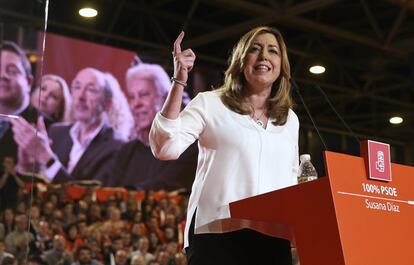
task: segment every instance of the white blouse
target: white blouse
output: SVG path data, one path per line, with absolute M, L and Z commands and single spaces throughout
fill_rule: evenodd
M 298 140 L 299 122 L 295 113 L 290 109 L 286 124 L 282 126 L 274 126 L 269 119 L 266 129 L 257 124 L 249 115 L 242 115 L 232 111 L 223 104 L 217 91 L 211 91 L 198 94 L 186 107 L 175 120 L 168 119 L 158 113 L 154 119 L 150 133 L 150 144 L 152 151 L 157 158 L 164 160 L 177 159 L 184 150 L 197 139 L 199 140 L 199 150 L 197 171 L 193 185 L 188 207 L 185 234 L 184 247 L 188 247 L 188 233 L 193 214 L 196 212 L 194 233 L 220 233 L 232 231 L 247 227 L 247 223 L 230 220 L 229 203 L 238 200 L 297 184 L 298 160 Z

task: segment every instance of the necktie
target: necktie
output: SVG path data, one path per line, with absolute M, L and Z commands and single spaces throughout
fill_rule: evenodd
M 1 120 L 0 123 L 0 139 L 2 138 L 8 129 L 10 125 L 9 126 L 9 122 L 5 120 Z

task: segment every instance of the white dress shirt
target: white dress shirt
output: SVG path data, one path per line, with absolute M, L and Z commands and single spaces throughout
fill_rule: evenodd
M 102 120 L 98 127 L 84 136 L 82 144 L 79 139 L 80 132 L 81 126 L 78 122 L 74 123 L 69 132 L 71 138 L 73 143 L 70 153 L 69 159 L 67 167 L 64 167 L 58 159 L 52 164 L 49 168 L 45 169 L 44 173 L 49 180 L 52 180 L 62 167 L 67 169 L 65 170 L 70 174 L 73 170 L 92 141 L 98 134 L 102 129 L 104 125 L 104 121 Z
M 298 140 L 299 122 L 295 113 L 290 109 L 287 120 L 283 126 L 274 126 L 269 119 L 266 129 L 257 124 L 249 115 L 242 115 L 232 111 L 223 104 L 217 91 L 213 91 L 198 94 L 180 114 L 178 118 L 174 120 L 164 118 L 159 112 L 155 117 L 150 133 L 150 144 L 154 155 L 161 159 L 177 159 L 184 150 L 197 139 L 199 140 L 199 152 L 197 169 L 188 206 L 187 219 L 185 234 L 184 247 L 188 247 L 188 232 L 192 217 L 196 210 L 195 225 L 194 233 L 219 233 L 237 230 L 248 226 L 247 222 L 239 222 L 230 219 L 229 203 L 238 200 L 293 185 L 297 183 L 298 160 Z

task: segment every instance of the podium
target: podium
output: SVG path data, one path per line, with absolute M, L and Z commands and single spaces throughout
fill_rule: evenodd
M 368 179 L 363 158 L 328 151 L 324 153 L 327 176 L 319 179 L 234 202 L 230 203 L 231 218 L 246 220 L 253 228 L 269 235 L 285 238 L 291 241 L 297 248 L 301 265 L 414 265 L 414 167 L 395 164 L 391 165 L 393 177 L 392 182 L 377 181 Z

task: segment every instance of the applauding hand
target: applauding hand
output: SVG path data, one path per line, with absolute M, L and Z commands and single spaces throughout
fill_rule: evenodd
M 31 124 L 27 122 L 24 118 L 20 117 L 19 119 L 13 119 L 11 122 L 13 126 L 14 139 L 18 145 L 22 152 L 23 152 L 27 155 L 31 154 L 32 158 L 33 159 L 42 165 L 44 165 L 53 157 L 53 153 L 50 147 L 50 144 L 45 125 L 43 119 L 43 117 L 39 117 L 37 124 L 38 130 Z

